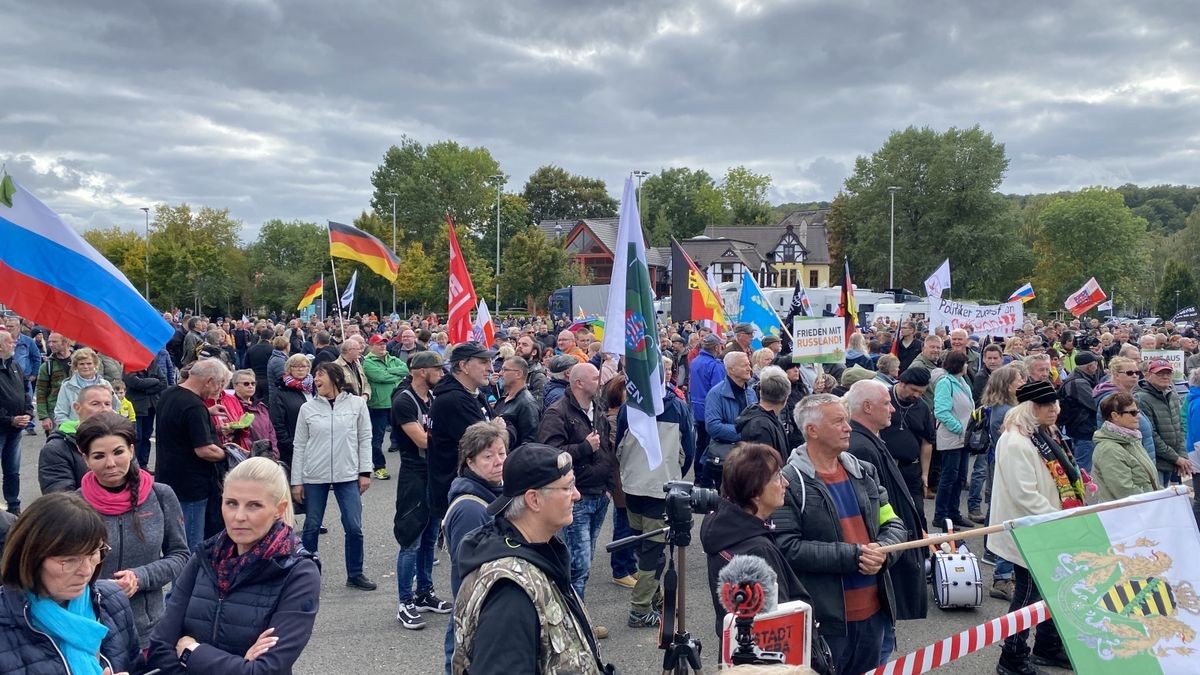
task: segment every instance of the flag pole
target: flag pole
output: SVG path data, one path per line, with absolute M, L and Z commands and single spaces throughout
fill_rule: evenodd
M 779 323 L 783 332 L 787 335 L 788 339 L 794 343 L 794 338 L 783 320 L 773 306 L 768 302 L 769 307 Z M 750 266 L 742 256 L 740 251 L 733 247 L 733 252 L 739 259 L 745 268 L 749 270 Z M 760 295 L 765 299 L 765 294 L 754 279 L 754 275 L 751 273 L 751 279 Z M 739 316 L 738 321 L 741 322 L 741 309 L 739 306 Z
M 343 343 L 345 339 L 345 323 L 342 314 L 340 303 L 340 294 L 336 279 L 336 270 L 333 256 L 331 254 L 330 258 L 332 278 L 335 289 L 335 295 L 334 295 L 341 334 Z M 332 235 L 331 230 L 327 230 L 329 238 L 330 247 L 332 247 Z

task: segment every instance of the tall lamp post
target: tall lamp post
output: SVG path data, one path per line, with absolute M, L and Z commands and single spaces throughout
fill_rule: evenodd
M 387 196 L 391 198 L 392 204 L 392 239 L 393 253 L 398 256 L 397 243 L 397 220 L 396 215 L 397 193 L 388 191 Z M 394 281 L 392 284 L 392 314 L 395 315 L 397 302 L 396 289 Z
M 644 170 L 636 170 L 631 173 L 637 180 L 636 197 L 638 202 L 639 220 L 642 218 L 640 192 L 642 181 L 645 177 L 649 176 L 649 172 Z
M 495 309 L 498 313 L 500 309 L 500 286 L 499 282 L 500 268 L 500 242 L 501 238 L 500 217 L 500 207 L 501 193 L 505 180 L 505 176 L 501 174 L 491 176 L 491 180 L 495 181 L 497 190 L 496 199 L 496 269 L 495 292 Z
M 145 215 L 145 244 L 146 248 L 145 259 L 145 292 L 144 296 L 147 302 L 149 302 L 149 255 L 149 207 L 140 207 Z
M 895 288 L 894 279 L 894 225 L 895 221 L 894 216 L 895 196 L 896 192 L 901 190 L 901 187 L 892 186 L 887 187 L 890 197 L 890 234 L 889 257 L 889 288 Z

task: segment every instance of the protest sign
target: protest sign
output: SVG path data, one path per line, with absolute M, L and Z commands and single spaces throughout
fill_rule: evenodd
M 845 329 L 842 317 L 795 317 L 793 324 L 793 363 L 839 363 L 845 360 Z
M 944 325 L 948 331 L 961 328 L 979 336 L 1012 337 L 1015 330 L 1024 324 L 1023 303 L 1013 302 L 996 305 L 970 305 L 940 298 L 930 297 L 930 330 Z

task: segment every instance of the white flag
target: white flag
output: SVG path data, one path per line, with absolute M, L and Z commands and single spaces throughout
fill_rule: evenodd
M 940 298 L 944 289 L 951 287 L 951 280 L 949 260 L 947 258 L 933 273 L 924 283 L 928 296 Z
M 340 299 L 341 306 L 345 310 L 349 308 L 352 303 L 354 298 L 357 276 L 357 270 L 355 270 L 349 283 L 345 289 Z
M 1097 307 L 1097 311 L 1113 311 L 1113 302 L 1111 299 L 1101 304 Z

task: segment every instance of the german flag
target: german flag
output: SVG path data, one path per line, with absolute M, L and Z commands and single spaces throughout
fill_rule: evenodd
M 352 226 L 329 221 L 330 255 L 360 262 L 376 273 L 394 283 L 398 272 L 399 258 L 377 238 Z
M 705 320 L 714 322 L 720 328 L 725 327 L 725 319 L 720 298 L 708 285 L 703 274 L 676 240 L 672 240 L 672 320 L 679 322 Z
M 309 287 L 302 298 L 297 307 L 297 311 L 302 310 L 310 305 L 315 299 L 323 294 L 323 275 L 322 278 Z

